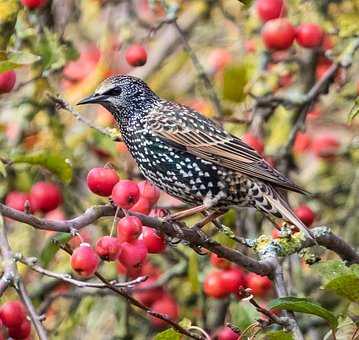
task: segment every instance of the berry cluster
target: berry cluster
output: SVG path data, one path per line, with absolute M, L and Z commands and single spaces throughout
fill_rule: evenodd
M 264 23 L 262 30 L 262 38 L 267 48 L 271 50 L 286 50 L 293 44 L 294 40 L 301 46 L 305 48 L 315 48 L 321 46 L 323 43 L 325 34 L 323 30 L 319 25 L 312 23 L 303 23 L 296 28 L 284 17 L 287 11 L 284 0 L 258 0 L 256 3 L 257 14 Z
M 254 273 L 247 273 L 242 268 L 232 265 L 228 260 L 218 257 L 215 253 L 211 253 L 210 261 L 214 269 L 208 273 L 204 280 L 203 289 L 206 295 L 218 299 L 224 298 L 233 293 L 234 294 L 238 293 L 240 287 L 247 287 L 251 289 L 254 296 L 262 298 L 266 296 L 270 291 L 272 283 L 267 277 L 258 275 Z
M 40 181 L 33 185 L 29 193 L 22 192 L 18 191 L 12 191 L 8 193 L 5 199 L 5 204 L 12 208 L 20 211 L 24 211 L 26 207 L 33 213 L 40 212 L 44 213 L 48 213 L 53 211 L 59 207 L 63 200 L 61 191 L 59 187 L 55 183 L 43 181 Z
M 0 315 L 1 325 L 0 340 L 5 339 L 4 334 L 6 330 L 8 337 L 15 339 L 27 339 L 31 332 L 31 324 L 27 317 L 25 308 L 21 302 L 17 300 L 5 302 L 0 308 Z

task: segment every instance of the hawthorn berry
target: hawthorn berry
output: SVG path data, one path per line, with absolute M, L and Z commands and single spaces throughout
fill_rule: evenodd
M 293 25 L 286 19 L 282 18 L 277 19 L 269 20 L 264 25 L 262 29 L 261 35 L 265 45 L 268 49 L 273 50 L 285 50 L 292 46 L 295 36 L 295 29 Z
M 100 258 L 92 247 L 87 243 L 81 243 L 80 246 L 75 249 L 74 250 L 71 257 L 71 266 L 74 271 L 78 273 L 81 277 L 88 278 L 92 276 L 96 272 L 100 262 Z
M 33 211 L 37 211 L 48 212 L 57 208 L 62 202 L 62 195 L 60 190 L 58 186 L 51 182 L 46 182 L 42 181 L 33 185 L 30 192 L 30 200 L 31 206 Z
M 167 294 L 163 294 L 163 296 L 152 304 L 151 309 L 151 311 L 158 313 L 167 315 L 169 318 L 175 321 L 178 319 L 179 313 L 179 308 L 176 302 L 172 297 Z M 166 322 L 160 319 L 153 317 L 151 317 L 151 322 L 153 326 L 160 328 L 164 327 L 168 324 Z
M 43 7 L 47 2 L 47 0 L 21 0 L 21 3 L 26 7 L 30 9 L 30 10 Z
M 278 18 L 286 14 L 286 8 L 283 0 L 257 0 L 256 3 L 256 10 L 258 15 L 263 22 Z
M 203 286 L 204 293 L 209 296 L 215 298 L 219 299 L 224 297 L 228 295 L 229 294 L 225 287 L 224 286 L 222 276 L 222 272 L 220 271 L 213 271 L 208 274 L 205 278 Z
M 149 253 L 161 253 L 165 250 L 166 246 L 166 241 L 163 234 L 162 235 L 158 233 L 155 229 L 148 227 L 143 227 L 143 230 L 140 239 L 142 239 L 147 248 Z
M 308 205 L 302 204 L 301 206 L 297 207 L 294 211 L 295 213 L 302 222 L 308 227 L 310 227 L 314 221 L 315 216 L 313 211 L 312 210 Z
M 122 242 L 131 242 L 138 238 L 142 232 L 142 228 L 143 226 L 142 222 L 138 217 L 134 216 L 126 216 L 119 220 L 117 224 L 117 236 L 119 241 Z
M 157 287 L 149 289 L 145 288 L 150 287 L 155 284 L 157 280 L 153 277 L 149 277 L 147 280 L 137 285 L 136 286 L 134 294 L 133 293 L 134 297 L 146 306 L 149 307 L 156 301 L 160 299 L 164 293 L 163 288 L 161 287 Z M 138 292 L 137 290 L 138 287 Z
M 30 202 L 30 198 L 29 194 L 17 191 L 13 191 L 8 193 L 5 199 L 5 204 L 11 208 L 21 211 L 24 211 L 26 201 Z
M 244 142 L 250 146 L 254 149 L 261 155 L 263 154 L 264 150 L 264 145 L 263 140 L 249 132 L 246 132 L 242 137 L 243 142 Z
M 217 254 L 213 253 L 211 253 L 210 259 L 210 263 L 214 266 L 221 269 L 229 269 L 231 266 L 231 262 L 224 258 L 219 257 Z
M 230 63 L 232 59 L 232 55 L 231 54 L 227 49 L 223 48 L 218 48 L 213 50 L 210 54 L 208 58 L 209 64 L 215 73 L 222 70 Z
M 152 206 L 156 204 L 160 196 L 160 189 L 159 189 L 148 181 L 146 180 L 139 182 L 138 185 L 140 192 L 141 197 L 145 198 L 149 201 Z
M 241 336 L 236 333 L 230 328 L 226 326 L 223 326 L 216 330 L 213 335 L 213 339 L 218 340 L 241 340 Z
M 299 45 L 306 48 L 310 48 L 319 47 L 322 43 L 324 35 L 324 31 L 323 30 L 318 24 L 310 23 L 304 23 L 297 27 L 296 32 L 296 40 Z
M 8 335 L 12 338 L 16 340 L 19 339 L 25 339 L 30 335 L 31 331 L 31 324 L 29 320 L 25 319 L 24 319 L 20 325 L 16 327 L 10 327 L 8 330 Z
M 147 215 L 151 212 L 152 206 L 150 202 L 147 198 L 143 197 L 140 196 L 138 200 L 132 207 L 130 210 L 131 212 L 135 212 Z
M 222 271 L 221 274 L 221 278 L 223 285 L 223 286 L 227 293 L 236 293 L 239 289 L 240 287 L 245 285 L 246 282 L 244 273 L 240 270 L 237 268 L 233 269 L 231 269 Z
M 340 144 L 336 137 L 331 135 L 323 135 L 314 139 L 312 143 L 312 149 L 314 153 L 317 157 L 329 160 L 333 158 L 338 150 L 340 146 Z
M 254 296 L 259 297 L 264 297 L 268 293 L 272 286 L 272 282 L 268 277 L 259 275 L 251 272 L 246 275 L 246 281 L 247 287 L 251 289 L 253 293 Z
M 109 168 L 105 168 L 97 167 L 99 168 L 94 168 L 90 170 L 87 176 L 87 184 L 89 189 L 94 193 L 98 195 L 106 197 L 111 195 L 114 185 L 119 181 L 119 177 L 114 169 Z
M 140 197 L 140 193 L 138 185 L 134 182 L 130 180 L 120 180 L 113 188 L 111 196 L 115 204 L 120 207 L 124 209 L 130 209 L 136 204 Z
M 141 266 L 143 266 L 142 265 L 146 259 L 148 252 L 147 248 L 143 241 L 144 240 L 135 240 L 131 243 L 127 242 L 123 242 L 121 245 L 121 251 L 118 257 L 118 260 L 127 268 L 135 267 L 137 268 Z
M 3 304 L 0 309 L 0 318 L 4 326 L 8 327 L 9 328 L 19 327 L 26 318 L 26 313 L 25 309 L 23 305 L 20 301 L 16 300 L 12 301 L 9 301 Z
M 116 260 L 120 251 L 120 244 L 117 238 L 109 236 L 102 236 L 96 243 L 95 250 L 96 252 L 102 260 L 111 261 L 112 261 Z
M 147 59 L 147 53 L 145 49 L 141 44 L 135 43 L 128 47 L 125 53 L 125 58 L 129 65 L 134 66 L 142 66 L 146 63 Z
M 16 81 L 16 73 L 12 70 L 8 71 L 2 72 L 0 74 L 0 94 L 9 92 L 14 88 Z
M 298 132 L 296 136 L 295 141 L 293 147 L 293 151 L 296 153 L 302 153 L 306 151 L 310 148 L 311 144 L 311 139 L 308 134 L 300 132 Z

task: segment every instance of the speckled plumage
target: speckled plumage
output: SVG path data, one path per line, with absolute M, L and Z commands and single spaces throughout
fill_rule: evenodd
M 105 80 L 98 88 L 93 95 L 80 103 L 100 103 L 112 113 L 119 125 L 124 141 L 144 176 L 164 191 L 194 206 L 204 204 L 210 209 L 225 208 L 232 206 L 254 207 L 265 213 L 285 219 L 305 231 L 305 227 L 292 211 L 278 189 L 284 189 L 303 193 L 304 191 L 272 167 L 254 150 L 236 137 L 228 133 L 215 123 L 189 108 L 160 98 L 140 79 L 128 76 L 114 76 Z

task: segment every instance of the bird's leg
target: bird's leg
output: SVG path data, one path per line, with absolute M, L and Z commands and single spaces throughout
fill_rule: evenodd
M 217 211 L 219 210 L 215 211 L 214 211 L 208 214 L 205 214 L 204 212 L 205 217 L 194 225 L 193 228 L 201 229 L 203 227 L 207 224 L 213 221 L 217 218 L 223 215 L 225 213 L 222 211 Z
M 204 211 L 209 208 L 208 207 L 204 205 L 201 205 L 199 206 L 181 211 L 178 212 L 165 217 L 165 221 L 175 221 L 183 219 L 187 217 L 189 217 L 197 213 L 199 213 Z

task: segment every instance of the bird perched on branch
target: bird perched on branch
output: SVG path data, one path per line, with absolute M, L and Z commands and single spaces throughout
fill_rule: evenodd
M 305 193 L 306 192 L 267 163 L 257 152 L 238 138 L 227 132 L 211 120 L 204 117 L 199 113 L 183 105 L 165 100 L 156 95 L 141 79 L 125 75 L 111 76 L 103 81 L 92 95 L 82 100 L 77 104 L 99 103 L 112 113 L 120 128 L 124 141 L 145 177 L 167 193 L 194 207 L 174 215 L 173 218 L 182 218 L 198 212 L 212 212 L 212 218 L 217 217 L 231 206 L 254 207 L 264 213 L 285 220 L 311 236 L 306 227 L 293 212 L 283 195 L 283 190 Z

